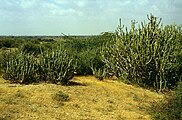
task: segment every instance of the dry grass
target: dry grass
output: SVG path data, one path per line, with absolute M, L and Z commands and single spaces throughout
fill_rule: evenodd
M 147 113 L 147 109 L 152 101 L 157 101 L 163 98 L 163 96 L 151 91 L 129 85 L 115 81 L 109 80 L 100 81 L 96 80 L 93 76 L 81 77 L 76 77 L 72 80 L 73 84 L 69 86 L 62 86 L 51 84 L 45 84 L 45 83 L 34 85 L 28 85 L 10 84 L 6 81 L 1 78 L 0 81 L 0 120 L 8 120 L 12 119 L 23 120 L 85 120 L 140 120 L 144 119 L 148 120 L 152 117 Z M 69 95 L 69 101 L 58 101 L 53 99 L 53 96 L 59 92 L 59 90 Z

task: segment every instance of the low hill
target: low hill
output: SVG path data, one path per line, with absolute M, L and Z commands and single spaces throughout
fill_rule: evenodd
M 18 120 L 150 120 L 151 116 L 149 115 L 148 110 L 152 102 L 161 100 L 164 96 L 154 92 L 138 87 L 130 85 L 125 84 L 121 82 L 110 80 L 98 81 L 92 76 L 82 76 L 78 77 L 74 77 L 70 86 L 63 86 L 52 84 L 43 83 L 31 85 L 10 84 L 9 82 L 4 80 L 5 79 L 0 78 L 0 120 L 11 120 L 9 119 Z

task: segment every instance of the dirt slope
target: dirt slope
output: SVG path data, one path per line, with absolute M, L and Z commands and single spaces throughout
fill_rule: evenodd
M 35 85 L 27 85 L 11 84 L 1 78 L 0 81 L 0 120 L 2 119 L 7 120 L 11 119 L 15 120 L 141 120 L 143 119 L 150 120 L 151 116 L 146 112 L 152 101 L 157 101 L 163 98 L 163 96 L 151 91 L 125 84 L 120 82 L 109 80 L 100 81 L 96 80 L 93 76 L 83 76 L 81 77 L 76 77 L 72 80 L 75 84 L 68 86 L 62 86 L 51 84 L 47 84 L 43 83 Z M 57 92 L 61 91 L 69 95 L 69 101 L 63 102 L 57 101 L 54 97 Z

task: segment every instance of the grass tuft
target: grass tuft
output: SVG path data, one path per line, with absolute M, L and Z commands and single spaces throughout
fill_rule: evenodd
M 69 95 L 61 91 L 59 91 L 59 92 L 54 95 L 53 95 L 52 99 L 57 101 L 60 102 L 64 102 L 69 100 Z

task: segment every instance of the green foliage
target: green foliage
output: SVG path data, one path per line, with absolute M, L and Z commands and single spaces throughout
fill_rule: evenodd
M 73 60 L 67 53 L 67 52 L 60 47 L 57 47 L 57 49 L 49 50 L 43 52 L 37 57 L 33 56 L 33 54 L 26 53 L 18 50 L 3 53 L 3 59 L 2 66 L 4 71 L 3 76 L 6 80 L 9 80 L 13 82 L 23 83 L 27 83 L 38 82 L 44 80 L 53 83 L 66 85 L 70 79 L 72 79 L 74 75 L 74 64 Z
M 100 52 L 99 48 L 94 48 L 96 49 L 89 49 L 86 51 L 80 53 L 79 56 L 78 60 L 80 60 L 80 62 L 77 62 L 81 65 L 85 65 L 90 71 L 91 69 L 91 74 L 96 75 L 98 70 L 101 71 L 99 70 L 103 69 L 104 65 L 105 65 L 101 59 L 100 57 L 101 55 L 100 56 Z M 81 58 L 80 56 L 81 54 Z
M 56 46 L 58 45 L 51 43 L 42 43 L 41 46 L 41 50 L 43 51 L 47 50 L 51 50 Z
M 8 37 L 0 37 L 0 48 L 18 48 L 23 42 L 23 40 L 22 39 L 18 39 L 18 40 L 14 38 Z
M 126 79 L 130 81 L 138 84 L 142 86 L 151 86 L 160 91 L 169 87 L 173 84 L 174 85 L 179 79 L 173 81 L 169 81 L 171 76 L 167 76 L 173 73 L 172 68 L 176 62 L 176 57 L 174 55 L 179 48 L 178 40 L 181 34 L 181 28 L 174 25 L 162 27 L 161 22 L 161 18 L 158 22 L 157 18 L 152 15 L 148 17 L 149 23 L 142 22 L 136 29 L 136 22 L 132 21 L 131 29 L 128 32 L 128 29 L 124 30 L 124 26 L 121 26 L 121 21 L 118 28 L 115 33 L 115 37 L 112 42 L 113 44 L 108 43 L 107 47 L 104 48 L 102 52 L 103 56 L 103 60 L 106 64 L 108 68 L 112 70 L 118 78 L 122 79 Z
M 53 83 L 60 84 L 67 84 L 69 80 L 73 78 L 74 74 L 74 62 L 72 58 L 68 55 L 66 50 L 65 50 L 60 46 L 56 48 L 58 49 L 49 50 L 45 51 L 41 54 L 40 63 L 40 73 L 41 79 L 46 80 L 44 81 L 49 81 Z
M 2 75 L 3 71 L 3 62 L 4 62 L 3 58 L 4 58 L 2 53 L 0 51 L 0 75 Z
M 55 94 L 52 98 L 52 99 L 57 101 L 60 102 L 64 102 L 69 100 L 69 95 L 61 91 L 59 91 L 59 92 Z
M 19 90 L 13 95 L 17 98 L 25 98 L 25 96 L 23 92 Z
M 62 44 L 67 51 L 68 49 L 68 52 L 74 55 L 74 59 L 78 60 L 77 61 L 76 71 L 78 75 L 95 74 L 100 69 L 102 69 L 105 64 L 101 59 L 100 48 L 104 45 L 110 40 L 113 34 L 108 32 L 104 33 L 102 33 L 102 34 L 98 36 L 94 36 L 86 38 L 75 38 L 67 36 L 65 36 L 65 40 Z M 94 71 L 95 69 L 95 73 Z
M 55 44 L 55 42 L 51 42 L 50 40 L 50 43 L 48 38 L 46 43 L 45 41 L 41 43 L 39 42 L 44 40 L 40 40 L 34 39 L 33 40 L 29 40 L 25 43 L 22 45 L 20 45 L 19 50 L 20 48 L 23 52 L 32 54 L 37 55 L 41 54 L 41 52 L 49 50 L 51 50 L 55 47 L 59 45 Z
M 154 119 L 159 120 L 181 120 L 182 118 L 182 82 L 179 82 L 179 83 L 175 91 L 175 93 L 170 96 L 166 98 L 166 101 L 162 101 L 159 103 L 155 103 L 152 107 L 150 111 L 151 112 Z
M 34 44 L 30 42 L 23 44 L 20 49 L 24 52 L 27 53 L 29 53 L 34 54 L 32 53 L 36 54 L 40 54 L 41 50 L 41 47 L 38 45 Z
M 38 69 L 37 62 L 35 61 L 33 56 L 29 54 L 26 54 L 20 51 L 15 51 L 11 52 L 8 52 L 4 53 L 4 61 L 2 65 L 3 66 L 4 72 L 3 76 L 4 78 L 13 82 L 26 83 L 28 83 L 35 82 L 37 77 L 37 71 Z
M 174 25 L 163 26 L 160 20 L 152 15 L 148 17 L 149 23 L 142 22 L 139 26 L 136 27 L 136 22 L 132 21 L 131 29 L 129 30 L 120 24 L 118 28 L 115 33 L 105 32 L 100 35 L 96 36 L 91 36 L 75 37 L 65 36 L 58 43 L 53 39 L 60 40 L 55 37 L 33 37 L 29 36 L 23 37 L 0 37 L 0 47 L 14 47 L 21 46 L 21 54 L 25 54 L 29 56 L 35 55 L 32 58 L 35 63 L 37 67 L 37 75 L 36 79 L 43 80 L 59 84 L 67 84 L 68 80 L 73 77 L 73 71 L 77 70 L 76 71 L 78 75 L 88 75 L 86 74 L 95 75 L 99 79 L 103 79 L 104 77 L 113 75 L 109 73 L 114 73 L 116 77 L 120 79 L 124 79 L 130 81 L 127 83 L 136 83 L 142 86 L 152 87 L 160 91 L 167 88 L 173 88 L 177 82 L 181 80 L 182 76 L 182 40 L 181 27 Z M 5 57 L 7 61 L 11 58 Z M 61 43 L 61 47 L 56 47 Z M 15 41 L 14 43 L 11 41 Z M 76 61 L 76 65 L 74 64 Z
M 4 48 L 2 47 L 6 48 L 10 48 L 13 47 L 14 43 L 13 40 L 10 40 L 6 39 L 4 40 L 0 40 L 0 48 Z
M 104 66 L 101 68 L 97 68 L 99 69 L 92 67 L 92 69 L 93 75 L 99 80 L 103 80 L 105 78 L 106 74 L 106 70 Z
M 105 64 L 101 59 L 100 49 L 98 46 L 98 48 L 90 50 L 87 51 L 89 52 L 85 55 L 85 59 L 87 59 L 85 64 L 92 70 L 92 73 L 97 79 L 102 80 L 104 79 L 106 70 L 105 68 Z

